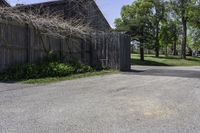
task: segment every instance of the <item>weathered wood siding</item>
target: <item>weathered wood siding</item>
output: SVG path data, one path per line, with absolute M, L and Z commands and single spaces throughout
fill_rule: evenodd
M 129 36 L 119 33 L 108 33 L 94 34 L 90 37 L 86 39 L 73 38 L 69 39 L 64 39 L 47 36 L 43 35 L 42 37 L 35 31 L 30 27 L 26 25 L 19 25 L 12 22 L 0 22 L 0 70 L 5 69 L 13 65 L 25 63 L 32 63 L 40 61 L 45 61 L 47 55 L 46 50 L 51 52 L 57 60 L 67 61 L 72 60 L 81 62 L 97 68 L 101 66 L 106 67 L 123 70 L 130 70 L 130 41 Z
M 114 33 L 105 33 L 97 34 L 93 35 L 92 42 L 92 46 L 93 60 L 95 62 L 94 66 L 96 64 L 100 64 L 105 67 L 109 67 L 114 69 L 118 69 L 123 71 L 130 70 L 131 63 L 130 52 L 130 38 L 128 35 L 120 33 L 112 32 Z

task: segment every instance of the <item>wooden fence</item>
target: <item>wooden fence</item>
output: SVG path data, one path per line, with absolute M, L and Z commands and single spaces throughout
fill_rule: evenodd
M 73 38 L 69 39 L 63 39 L 42 35 L 42 37 L 35 31 L 27 25 L 20 25 L 13 22 L 5 22 L 1 21 L 0 24 L 0 69 L 1 71 L 13 65 L 27 63 L 32 63 L 40 61 L 40 62 L 46 60 L 47 54 L 52 54 L 55 58 L 59 60 L 66 61 L 72 60 L 84 63 L 91 66 L 99 68 L 101 66 L 115 69 L 126 70 L 130 70 L 130 39 L 127 35 L 119 33 L 110 33 L 92 34 L 90 38 L 84 39 Z

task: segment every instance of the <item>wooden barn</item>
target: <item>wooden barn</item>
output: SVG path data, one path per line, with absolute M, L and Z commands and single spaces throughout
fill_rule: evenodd
M 10 6 L 7 2 L 6 0 L 0 0 L 0 6 Z
M 54 0 L 56 1 L 52 1 L 40 3 L 26 5 L 22 5 L 18 4 L 17 6 L 13 7 L 25 12 L 34 11 L 37 13 L 44 14 L 42 13 L 47 13 L 47 12 L 51 14 L 59 15 L 64 17 L 64 19 L 78 19 L 84 23 L 86 23 L 90 26 L 96 30 L 101 31 L 111 31 L 111 27 L 102 13 L 94 0 Z M 0 5 L 3 6 L 11 6 L 5 1 L 7 0 L 0 0 Z
M 82 23 L 89 25 L 93 29 L 90 37 L 86 39 L 76 39 L 76 38 L 68 40 L 61 38 L 56 38 L 52 36 L 42 36 L 40 35 L 30 27 L 25 24 L 16 24 L 15 22 L 6 20 L 4 21 L 0 21 L 0 28 L 1 32 L 0 37 L 0 71 L 8 68 L 13 65 L 27 63 L 32 63 L 42 61 L 46 58 L 46 51 L 51 51 L 55 55 L 58 60 L 66 61 L 72 59 L 97 68 L 102 66 L 103 67 L 107 67 L 115 69 L 126 70 L 130 70 L 130 40 L 129 36 L 121 33 L 112 32 L 112 29 L 106 19 L 102 13 L 94 0 L 59 0 L 55 1 L 26 5 L 19 5 L 12 7 L 18 9 L 22 12 L 34 12 L 40 15 L 49 14 L 54 15 L 58 15 L 62 17 L 67 21 L 72 19 L 76 19 Z M 0 0 L 2 6 L 10 6 L 5 0 Z

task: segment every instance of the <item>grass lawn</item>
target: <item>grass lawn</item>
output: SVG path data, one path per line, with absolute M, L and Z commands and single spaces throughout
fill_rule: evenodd
M 139 54 L 132 54 L 131 57 L 132 65 L 139 65 L 156 66 L 200 66 L 200 58 L 196 57 L 187 57 L 187 59 L 186 60 L 182 59 L 181 60 L 179 56 L 170 56 L 166 57 L 163 55 L 162 55 L 158 58 L 157 58 L 153 55 L 145 55 L 145 61 L 140 61 L 140 57 Z
M 71 80 L 81 78 L 96 76 L 100 76 L 110 74 L 116 73 L 119 71 L 115 70 L 104 70 L 102 71 L 91 72 L 80 74 L 76 74 L 64 77 L 50 77 L 38 79 L 33 79 L 22 81 L 20 81 L 20 82 L 28 84 L 44 84 L 56 82 L 60 81 Z

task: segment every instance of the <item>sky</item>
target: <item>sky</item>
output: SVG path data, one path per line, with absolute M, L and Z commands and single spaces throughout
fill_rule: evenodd
M 97 0 L 97 3 L 99 7 L 108 21 L 113 28 L 114 26 L 114 20 L 119 17 L 120 17 L 121 6 L 126 5 L 131 3 L 135 0 Z M 16 3 L 27 4 L 34 3 L 38 3 L 48 1 L 54 1 L 52 0 L 7 0 L 11 5 L 15 5 Z

